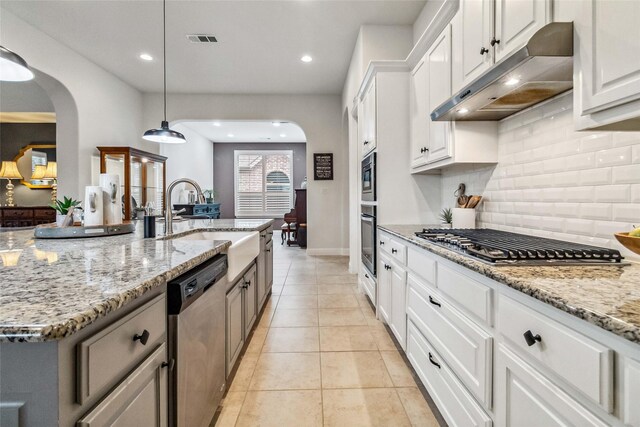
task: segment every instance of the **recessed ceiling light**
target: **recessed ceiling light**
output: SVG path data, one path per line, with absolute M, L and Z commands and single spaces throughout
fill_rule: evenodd
M 276 127 L 280 127 L 281 125 L 281 123 L 279 122 L 272 122 L 273 126 Z
M 284 138 L 285 136 L 286 138 L 286 134 L 282 133 L 281 135 L 280 133 L 280 137 Z
M 227 135 L 227 137 L 232 138 L 234 137 L 234 134 L 230 133 Z
M 468 113 L 469 110 L 466 108 L 462 108 L 456 111 L 461 114 L 465 114 Z
M 313 59 L 312 57 L 308 55 L 305 55 L 301 57 L 301 61 L 307 63 L 311 62 Z
M 505 85 L 509 86 L 513 86 L 517 84 L 520 80 L 516 78 L 512 78 L 505 82 Z
M 139 55 L 139 58 L 146 61 L 152 61 L 154 59 L 151 55 L 146 53 L 143 53 Z
M 219 122 L 213 122 L 213 126 L 220 127 L 221 125 L 221 123 Z

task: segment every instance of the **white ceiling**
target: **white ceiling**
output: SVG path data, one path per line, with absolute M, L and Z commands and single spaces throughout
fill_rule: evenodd
M 289 122 L 247 121 L 186 121 L 178 123 L 195 131 L 210 141 L 218 143 L 239 143 L 246 142 L 283 143 L 306 142 L 306 136 L 303 130 L 297 124 Z M 273 126 L 275 122 L 280 126 Z
M 359 29 L 362 24 L 413 25 L 426 0 L 291 0 L 287 1 L 271 0 L 248 1 L 236 0 L 169 0 L 167 4 L 167 36 L 168 88 L 170 92 L 196 93 L 311 94 L 325 93 L 336 94 L 341 93 Z M 157 0 L 54 0 L 44 1 L 2 0 L 2 6 L 36 27 L 80 53 L 143 92 L 162 91 L 162 2 Z M 186 39 L 185 34 L 213 34 L 219 39 L 217 44 L 192 44 Z M 156 58 L 151 62 L 142 61 L 137 57 L 144 51 Z M 313 61 L 307 64 L 299 60 L 305 54 L 312 55 Z

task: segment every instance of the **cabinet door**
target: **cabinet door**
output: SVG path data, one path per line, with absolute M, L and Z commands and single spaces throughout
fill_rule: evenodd
M 411 134 L 410 138 L 411 148 L 411 167 L 414 168 L 422 166 L 427 162 L 425 152 L 428 146 L 430 114 L 428 106 L 428 84 L 427 67 L 423 58 L 412 71 L 410 77 L 410 128 Z
M 542 27 L 551 21 L 551 0 L 496 0 L 495 27 L 495 36 L 496 40 L 495 49 L 495 62 L 497 62 L 519 48 L 525 45 L 531 36 Z
M 497 381 L 495 392 L 496 399 L 495 406 L 497 426 L 514 427 L 532 425 L 532 419 L 535 425 L 550 427 L 571 425 L 578 426 L 603 426 L 608 425 L 593 414 L 538 371 L 521 359 L 505 346 L 500 343 L 496 359 Z
M 244 276 L 243 280 L 244 310 L 244 323 L 245 337 L 248 336 L 255 322 L 257 313 L 257 270 L 254 265 Z
M 390 328 L 403 349 L 406 349 L 406 330 L 407 326 L 406 319 L 406 297 L 407 275 L 406 270 L 396 263 L 392 263 L 390 272 L 391 292 L 391 299 Z
M 167 408 L 168 396 L 167 391 L 168 369 L 162 366 L 166 359 L 166 345 L 163 343 L 91 411 L 77 422 L 77 427 L 91 427 L 112 426 L 163 427 L 167 425 Z
M 363 146 L 363 154 L 369 153 L 375 149 L 376 145 L 376 83 L 374 79 L 369 86 L 363 98 L 364 114 L 365 121 L 364 124 L 364 138 L 362 142 Z
M 242 284 L 240 281 L 226 296 L 226 338 L 227 358 L 226 371 L 228 376 L 230 373 L 244 345 L 243 312 L 242 294 L 243 294 Z
M 257 295 L 257 311 L 259 312 L 264 302 L 266 295 L 267 291 L 266 276 L 266 234 L 262 233 L 261 236 L 261 241 L 260 252 L 257 258 L 256 267 L 257 265 L 257 283 L 256 287 Z
M 428 67 L 428 89 L 429 113 L 445 101 L 451 96 L 451 74 L 452 70 L 451 53 L 451 25 L 447 25 L 445 29 L 437 38 L 429 50 L 426 55 L 426 59 Z M 434 121 L 430 121 L 429 128 L 429 141 L 428 162 L 434 162 L 451 157 L 451 128 L 449 122 Z
M 266 285 L 265 288 L 267 294 L 270 290 L 273 283 L 273 240 L 266 245 L 265 262 L 265 281 Z
M 468 84 L 493 65 L 494 61 L 494 50 L 490 43 L 493 36 L 494 20 L 494 0 L 461 0 L 459 12 L 452 21 L 452 53 L 453 63 L 452 90 L 454 94 Z
M 378 312 L 383 320 L 388 324 L 390 323 L 391 303 L 391 262 L 387 256 L 381 251 L 379 251 L 378 285 Z
M 587 0 L 585 6 L 588 19 L 584 20 L 592 25 L 584 25 L 584 34 L 580 37 L 581 47 L 579 53 L 583 75 L 582 86 L 582 113 L 593 113 L 640 98 L 640 55 L 637 54 L 640 49 L 640 27 L 638 23 L 640 16 L 640 1 L 605 1 Z

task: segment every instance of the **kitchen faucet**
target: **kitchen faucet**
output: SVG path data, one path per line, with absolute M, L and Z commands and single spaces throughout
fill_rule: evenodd
M 201 189 L 198 183 L 193 180 L 186 178 L 180 178 L 170 183 L 167 188 L 165 198 L 165 235 L 169 235 L 173 234 L 173 218 L 171 198 L 171 193 L 175 186 L 181 183 L 187 183 L 192 185 L 195 189 L 197 194 L 198 202 L 203 203 L 205 202 L 205 198 Z

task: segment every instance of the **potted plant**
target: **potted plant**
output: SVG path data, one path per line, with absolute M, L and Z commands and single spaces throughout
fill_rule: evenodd
M 56 210 L 56 224 L 59 228 L 62 226 L 70 208 L 79 206 L 83 202 L 64 196 L 63 201 L 57 200 L 49 205 L 52 208 Z
M 209 204 L 214 203 L 214 197 L 215 193 L 213 189 L 207 189 L 203 191 L 203 195 L 204 193 L 206 203 Z
M 451 228 L 452 223 L 453 219 L 453 213 L 451 208 L 444 208 L 441 212 L 440 216 L 439 217 L 441 221 L 441 224 L 447 228 Z

